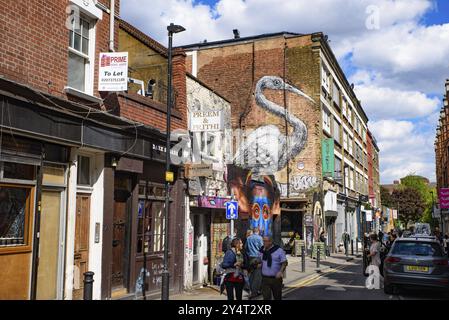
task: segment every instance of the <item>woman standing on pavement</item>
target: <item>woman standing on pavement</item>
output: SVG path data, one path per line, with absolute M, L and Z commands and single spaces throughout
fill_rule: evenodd
M 242 300 L 242 295 L 245 282 L 244 277 L 245 261 L 244 256 L 242 252 L 243 244 L 240 238 L 236 238 L 232 240 L 231 247 L 226 253 L 223 260 L 222 265 L 223 269 L 225 269 L 224 284 L 227 294 L 228 300 L 234 300 L 234 291 L 236 300 Z
M 371 234 L 370 237 L 370 246 L 369 250 L 368 257 L 370 260 L 370 264 L 368 265 L 373 265 L 378 267 L 379 269 L 381 265 L 380 251 L 381 247 L 376 234 Z

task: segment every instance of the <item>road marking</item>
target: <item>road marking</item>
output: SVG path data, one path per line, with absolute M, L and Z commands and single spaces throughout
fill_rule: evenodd
M 326 291 L 346 291 L 346 289 L 342 287 L 336 287 L 333 286 L 325 288 Z
M 284 290 L 283 295 L 286 295 L 295 290 L 309 285 L 313 283 L 325 275 L 333 273 L 343 269 L 351 265 L 349 264 L 345 265 L 342 265 L 318 274 L 316 275 L 311 276 L 301 280 L 298 282 L 291 285 L 288 289 Z

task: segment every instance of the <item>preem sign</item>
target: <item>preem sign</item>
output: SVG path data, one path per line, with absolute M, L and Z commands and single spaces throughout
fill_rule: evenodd
M 99 91 L 126 91 L 128 88 L 128 52 L 111 52 L 109 53 L 100 53 L 99 82 Z
M 222 131 L 223 128 L 222 113 L 221 111 L 192 111 L 190 117 L 190 132 L 215 132 Z

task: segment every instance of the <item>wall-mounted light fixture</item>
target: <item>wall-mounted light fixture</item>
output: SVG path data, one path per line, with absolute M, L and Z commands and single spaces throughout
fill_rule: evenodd
M 111 160 L 111 166 L 115 168 L 118 166 L 118 161 L 116 157 L 112 157 Z

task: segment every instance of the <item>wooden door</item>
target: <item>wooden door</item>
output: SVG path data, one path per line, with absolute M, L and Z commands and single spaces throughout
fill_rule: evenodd
M 73 300 L 81 300 L 83 297 L 83 283 L 84 273 L 88 271 L 89 241 L 90 201 L 90 195 L 77 195 L 76 208 L 76 222 L 75 239 L 74 262 L 74 277 Z
M 126 289 L 126 256 L 127 248 L 126 233 L 128 221 L 127 206 L 126 199 L 120 198 L 116 198 L 114 205 L 113 226 L 112 263 L 112 288 L 114 291 Z

